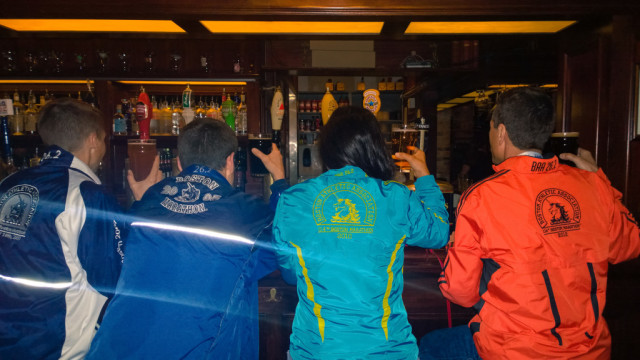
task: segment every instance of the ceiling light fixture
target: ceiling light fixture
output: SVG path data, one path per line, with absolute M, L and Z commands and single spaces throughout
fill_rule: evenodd
M 569 19 L 569 21 L 464 21 L 442 22 L 411 22 L 405 31 L 405 34 L 506 34 L 529 33 L 556 33 L 577 22 Z
M 53 32 L 132 32 L 155 33 L 184 33 L 186 32 L 171 20 L 130 20 L 108 19 L 0 19 L 0 25 L 16 31 Z
M 88 81 L 92 85 L 95 82 L 92 80 L 56 80 L 34 79 L 18 79 L 14 80 L 0 80 L 0 84 L 87 84 Z
M 182 81 L 184 80 L 176 81 L 164 81 L 142 80 L 119 80 L 114 82 L 123 84 L 146 85 L 184 85 L 189 84 L 190 86 L 199 85 L 219 85 L 242 86 L 248 83 L 245 81 Z
M 351 35 L 355 34 L 366 35 L 376 35 L 380 33 L 383 26 L 384 22 L 336 22 L 313 21 L 203 21 L 200 22 L 212 33 L 241 34 L 311 34 L 334 35 Z

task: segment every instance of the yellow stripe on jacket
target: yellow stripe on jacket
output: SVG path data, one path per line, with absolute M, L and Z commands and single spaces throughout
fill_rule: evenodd
M 395 261 L 397 253 L 401 248 L 406 235 L 405 234 L 398 242 L 391 256 L 390 262 L 387 268 L 388 280 L 387 286 L 383 300 L 383 315 L 381 325 L 384 331 L 386 340 L 388 340 L 388 321 L 391 311 L 389 305 L 389 298 L 392 287 L 393 279 L 393 274 L 392 267 Z
M 325 322 L 321 315 L 321 305 L 315 302 L 313 286 L 310 279 L 308 275 L 308 271 L 305 264 L 300 247 L 292 242 L 290 242 L 296 249 L 300 265 L 302 268 L 302 273 L 304 277 L 307 287 L 307 298 L 315 305 L 313 310 L 315 315 L 318 319 L 319 332 L 321 336 L 323 343 L 324 341 L 324 334 Z

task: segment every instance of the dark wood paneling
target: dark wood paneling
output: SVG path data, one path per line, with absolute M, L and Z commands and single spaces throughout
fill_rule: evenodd
M 227 19 L 231 16 L 237 18 L 256 16 L 267 17 L 276 15 L 281 16 L 305 15 L 324 16 L 402 16 L 406 17 L 425 16 L 513 15 L 524 16 L 545 15 L 554 14 L 563 16 L 598 12 L 625 11 L 638 7 L 637 3 L 621 0 L 614 0 L 605 2 L 597 0 L 573 0 L 560 2 L 552 0 L 531 0 L 521 1 L 499 0 L 495 1 L 445 0 L 433 0 L 428 2 L 411 0 L 332 0 L 316 1 L 280 0 L 239 0 L 231 2 L 214 1 L 184 0 L 179 2 L 167 0 L 141 0 L 134 2 L 119 0 L 104 2 L 92 2 L 90 6 L 78 1 L 68 0 L 54 2 L 43 0 L 34 0 L 27 2 L 16 2 L 4 10 L 3 17 L 14 18 L 40 17 L 45 18 L 73 18 L 78 16 L 88 18 L 135 18 L 143 14 L 147 18 L 164 19 L 168 18 Z

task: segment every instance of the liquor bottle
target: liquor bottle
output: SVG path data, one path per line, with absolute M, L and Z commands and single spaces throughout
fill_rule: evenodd
M 38 114 L 35 107 L 35 97 L 30 89 L 28 100 L 28 107 L 25 112 L 24 123 L 24 129 L 25 133 L 30 134 L 35 134 L 37 129 L 37 120 Z
M 36 107 L 38 111 L 46 104 L 46 98 L 45 94 L 41 94 L 39 97 L 39 102 Z
M 172 110 L 169 102 L 165 96 L 160 114 L 161 119 L 160 120 L 160 133 L 168 135 L 172 133 Z
M 129 110 L 130 109 L 130 105 L 128 99 L 121 99 L 121 103 L 122 103 L 121 107 L 122 113 L 125 119 L 126 126 L 126 130 L 127 134 L 131 134 L 132 132 L 132 123 L 131 114 Z
M 10 129 L 9 128 L 10 134 L 17 135 L 24 135 L 24 121 L 23 106 L 20 100 L 20 96 L 16 90 L 13 95 L 13 115 L 9 115 L 9 120 L 8 118 Z
M 206 55 L 201 55 L 200 58 L 200 64 L 201 72 L 204 73 L 209 73 L 209 64 L 208 59 Z
M 234 108 L 237 112 L 236 104 L 230 97 L 226 97 L 225 93 L 225 89 L 223 89 L 223 100 L 221 106 L 221 110 L 222 116 L 225 122 L 235 131 L 235 117 Z
M 378 86 L 378 90 L 381 91 L 386 91 L 387 89 L 387 84 L 384 78 L 383 78 L 379 81 Z
M 240 73 L 242 69 L 241 68 L 241 63 L 240 56 L 241 55 L 237 54 L 234 60 L 233 65 L 233 72 L 236 73 Z
M 215 104 L 212 96 L 210 101 L 208 107 L 206 111 L 206 117 L 209 118 L 214 119 L 215 117 L 215 111 L 216 113 Z
M 366 85 L 364 79 L 364 77 L 361 77 L 361 81 L 357 83 L 357 90 L 360 91 L 364 91 L 366 89 Z
M 241 191 L 245 191 L 246 181 L 247 159 L 247 151 L 243 146 L 239 146 L 237 150 L 235 158 L 234 181 L 234 188 Z
M 139 136 L 140 134 L 140 130 L 136 113 L 137 112 L 136 105 L 137 103 L 137 99 L 133 98 L 131 98 L 129 102 L 128 115 L 130 119 L 131 129 L 130 134 Z
M 195 112 L 195 118 L 199 118 L 198 119 L 202 118 L 206 118 L 207 110 L 205 103 L 206 102 L 202 100 L 202 97 L 199 97 L 198 105 L 197 106 Z
M 391 77 L 388 77 L 386 85 L 386 90 L 389 91 L 395 90 L 395 84 L 392 79 Z
M 332 80 L 333 79 L 328 79 L 326 83 L 325 84 L 325 88 L 328 88 L 330 92 L 334 90 L 334 86 Z
M 125 117 L 122 113 L 122 106 L 123 105 L 120 104 L 116 105 L 116 112 L 113 116 L 113 135 L 127 135 L 127 125 Z
M 87 91 L 87 95 L 85 96 L 84 101 L 88 103 L 93 107 L 95 108 L 99 108 L 98 104 L 97 99 L 94 94 L 92 84 L 90 80 L 87 80 L 86 84 L 88 89 Z
M 171 117 L 171 124 L 172 122 L 171 131 L 171 135 L 179 135 L 181 128 L 185 125 L 185 121 L 182 115 L 183 112 L 180 106 L 180 101 L 176 100 L 173 105 Z
M 152 112 L 152 116 L 150 122 L 150 131 L 151 135 L 156 135 L 160 133 L 160 118 L 161 112 L 158 106 L 158 103 L 155 96 L 152 96 L 151 99 Z
M 13 151 L 11 144 L 8 116 L 0 116 L 0 129 L 2 134 L 3 140 L 3 159 L 9 169 L 13 169 L 14 171 Z M 9 173 L 13 172 L 13 171 L 9 171 Z
M 243 91 L 240 96 L 240 104 L 238 108 L 236 120 L 236 133 L 240 135 L 245 135 L 247 132 L 247 106 L 245 102 L 245 94 Z
M 39 149 L 36 145 L 33 156 L 29 159 L 29 167 L 34 167 L 39 165 L 40 163 L 41 158 L 39 154 Z

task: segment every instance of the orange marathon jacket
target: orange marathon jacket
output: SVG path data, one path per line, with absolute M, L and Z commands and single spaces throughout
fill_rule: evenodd
M 541 159 L 528 156 L 513 157 L 494 167 L 496 173 L 471 187 L 463 194 L 458 205 L 455 240 L 449 251 L 438 285 L 445 297 L 462 306 L 476 308 L 477 314 L 469 323 L 479 355 L 484 359 L 538 359 L 559 358 L 608 359 L 610 355 L 610 334 L 602 314 L 605 304 L 608 265 L 636 257 L 640 254 L 640 235 L 637 222 L 620 201 L 621 193 L 614 189 L 602 171 L 595 173 L 560 164 L 557 158 Z

